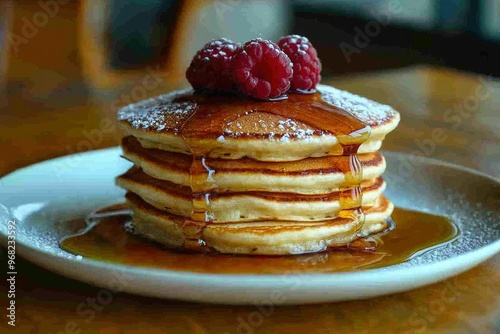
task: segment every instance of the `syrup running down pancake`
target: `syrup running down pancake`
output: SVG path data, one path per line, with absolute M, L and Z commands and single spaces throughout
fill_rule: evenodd
M 258 221 L 243 223 L 214 224 L 202 222 L 188 221 L 183 217 L 170 214 L 164 211 L 159 210 L 145 202 L 137 195 L 128 192 L 126 197 L 128 206 L 132 208 L 136 232 L 163 245 L 201 251 L 214 250 L 224 253 L 263 255 L 299 254 L 323 251 L 330 247 L 336 247 L 345 246 L 357 238 L 377 233 L 385 230 L 391 225 L 387 220 L 394 209 L 393 204 L 382 195 L 372 207 L 364 208 L 364 218 L 358 216 L 311 222 Z M 361 228 L 359 219 L 364 219 Z
M 336 218 L 341 210 L 341 202 L 343 197 L 351 198 L 351 189 L 326 194 L 312 195 L 256 191 L 230 192 L 211 193 L 211 214 L 214 218 L 213 223 L 252 221 L 266 219 L 288 221 L 315 221 Z M 117 184 L 123 188 L 138 195 L 145 201 L 157 208 L 178 215 L 189 217 L 194 209 L 192 204 L 193 193 L 190 187 L 183 186 L 170 182 L 156 179 L 148 175 L 138 168 L 133 168 L 118 178 Z M 362 201 L 363 207 L 372 206 L 385 189 L 386 185 L 383 178 L 379 177 L 361 182 L 363 194 Z
M 133 162 L 135 167 L 117 179 L 117 183 L 128 191 L 127 202 L 133 212 L 136 230 L 145 237 L 171 247 L 245 254 L 296 254 L 321 251 L 330 247 L 343 246 L 360 237 L 383 231 L 388 225 L 387 221 L 393 209 L 392 203 L 381 194 L 386 186 L 381 176 L 385 168 L 385 161 L 378 151 L 386 134 L 394 129 L 399 121 L 399 114 L 390 107 L 328 86 L 318 85 L 316 94 L 289 93 L 287 99 L 269 102 L 258 101 L 236 95 L 208 95 L 187 91 L 178 91 L 130 105 L 119 111 L 119 119 L 126 135 L 122 143 L 125 158 Z
M 145 149 L 136 138 L 129 136 L 122 140 L 123 156 L 145 171 L 145 173 L 157 179 L 171 182 L 189 187 L 191 183 L 196 183 L 198 189 L 209 190 L 216 185 L 220 191 L 238 192 L 245 191 L 259 191 L 282 192 L 309 194 L 323 194 L 338 191 L 352 182 L 351 163 L 351 156 L 329 156 L 282 162 L 266 162 L 245 158 L 235 160 L 211 158 L 206 158 L 204 163 L 210 170 L 217 170 L 217 173 L 212 174 L 213 182 L 208 182 L 204 170 L 199 173 L 190 173 L 190 167 L 192 163 L 192 156 L 155 149 Z M 379 177 L 385 170 L 385 160 L 381 153 L 376 152 L 358 155 L 363 170 L 362 179 L 363 181 Z

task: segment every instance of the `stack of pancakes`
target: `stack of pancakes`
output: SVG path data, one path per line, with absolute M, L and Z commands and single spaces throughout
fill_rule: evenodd
M 390 107 L 328 86 L 318 85 L 315 95 L 290 94 L 287 100 L 269 102 L 257 101 L 237 96 L 215 96 L 198 94 L 191 91 L 177 91 L 128 106 L 119 111 L 119 120 L 126 134 L 122 142 L 124 157 L 134 163 L 134 167 L 117 178 L 117 184 L 127 190 L 127 203 L 133 212 L 136 231 L 145 237 L 170 247 L 244 254 L 297 254 L 321 251 L 330 247 L 343 246 L 360 237 L 386 230 L 393 205 L 382 193 L 387 185 L 381 176 L 385 169 L 385 160 L 378 150 L 386 134 L 394 129 L 399 121 L 399 114 Z

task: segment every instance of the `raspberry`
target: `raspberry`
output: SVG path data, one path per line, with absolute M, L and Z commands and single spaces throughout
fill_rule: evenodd
M 213 40 L 205 45 L 203 48 L 198 51 L 192 60 L 190 65 L 186 72 L 186 78 L 195 90 L 203 90 L 211 92 L 220 91 L 231 91 L 233 88 L 233 83 L 228 68 L 230 59 L 234 52 L 239 46 L 239 44 L 227 39 L 223 38 L 217 40 Z
M 242 93 L 258 99 L 267 99 L 276 98 L 284 94 L 289 90 L 293 73 L 293 66 L 288 56 L 274 43 L 270 41 L 258 38 L 247 42 L 234 53 L 230 63 L 230 70 L 235 84 Z
M 278 43 L 281 48 L 288 56 L 291 60 L 293 64 L 294 73 L 291 85 L 291 89 L 296 90 L 313 90 L 321 79 L 321 63 L 317 55 L 317 51 L 312 45 L 307 38 L 297 35 L 289 35 L 281 38 Z

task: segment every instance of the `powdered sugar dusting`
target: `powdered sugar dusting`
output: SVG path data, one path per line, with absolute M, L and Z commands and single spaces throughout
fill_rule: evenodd
M 118 113 L 118 120 L 127 123 L 134 128 L 148 131 L 167 132 L 177 134 L 181 127 L 189 118 L 197 107 L 196 99 L 179 98 L 188 96 L 192 94 L 192 90 L 182 90 L 151 98 L 122 108 Z M 290 118 L 268 114 L 261 111 L 257 112 L 249 111 L 227 124 L 222 135 L 230 137 L 258 136 L 275 140 L 287 141 L 292 138 L 306 140 L 314 136 L 320 136 L 325 134 L 318 129 L 312 129 L 307 125 Z M 318 90 L 321 94 L 324 101 L 351 114 L 367 125 L 374 126 L 384 124 L 395 117 L 396 112 L 392 107 L 378 103 L 360 96 L 325 85 L 319 85 Z
M 255 112 L 247 112 L 227 124 L 223 132 L 223 135 L 234 138 L 239 138 L 247 136 L 260 136 L 269 140 L 284 141 L 288 141 L 291 139 L 306 139 L 311 136 L 316 135 L 322 131 L 312 129 L 307 125 L 289 118 L 284 117 L 261 111 Z
M 173 102 L 174 99 L 190 93 L 190 90 L 185 90 L 181 91 L 177 91 L 149 99 L 133 104 L 126 106 L 118 111 L 118 120 L 128 122 L 133 128 L 163 132 L 172 132 L 177 133 L 181 126 L 189 117 L 196 107 L 196 102 Z
M 321 94 L 324 101 L 332 105 L 348 112 L 364 123 L 371 126 L 378 125 L 385 123 L 394 117 L 396 113 L 394 109 L 390 106 L 379 103 L 349 92 L 337 89 L 333 87 L 324 85 L 318 85 L 317 89 Z

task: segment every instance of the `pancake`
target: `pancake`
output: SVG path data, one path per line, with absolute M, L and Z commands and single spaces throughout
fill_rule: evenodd
M 156 208 L 142 200 L 138 195 L 127 193 L 127 203 L 134 213 L 134 223 L 136 232 L 167 247 L 183 248 L 197 250 L 214 249 L 219 252 L 237 254 L 260 254 L 275 255 L 298 254 L 322 251 L 330 247 L 342 246 L 348 244 L 360 236 L 369 235 L 383 231 L 389 227 L 388 219 L 393 210 L 393 204 L 381 194 L 373 207 L 364 208 L 365 220 L 361 228 L 358 221 L 352 219 L 340 218 L 316 222 L 291 222 L 271 221 L 225 224 L 219 224 L 195 222 L 187 222 L 184 217 L 170 214 Z
M 296 161 L 274 163 L 258 161 L 246 158 L 235 160 L 208 158 L 204 160 L 204 165 L 209 169 L 215 171 L 209 183 L 205 173 L 193 174 L 190 170 L 193 160 L 192 156 L 155 149 L 144 149 L 136 138 L 129 136 L 122 139 L 123 156 L 142 169 L 149 175 L 155 178 L 168 181 L 185 186 L 195 183 L 199 191 L 212 189 L 215 184 L 218 190 L 231 192 L 254 191 L 283 192 L 306 194 L 324 194 L 334 192 L 352 184 L 351 161 L 350 156 L 332 156 L 304 159 Z M 358 155 L 363 171 L 361 180 L 368 180 L 380 176 L 386 168 L 384 157 L 378 152 Z
M 329 86 L 319 85 L 316 92 L 310 94 L 290 93 L 286 99 L 265 102 L 234 94 L 206 94 L 190 90 L 176 91 L 127 106 L 119 111 L 118 117 L 125 134 L 122 144 L 124 157 L 134 163 L 134 167 L 116 179 L 117 184 L 127 191 L 127 202 L 133 212 L 136 231 L 143 236 L 166 246 L 200 251 L 213 250 L 225 253 L 285 255 L 323 251 L 330 247 L 345 246 L 357 238 L 377 233 L 386 229 L 394 205 L 382 195 L 386 185 L 381 176 L 385 169 L 385 159 L 378 151 L 385 136 L 397 126 L 400 116 L 393 108 Z
M 315 221 L 336 218 L 341 209 L 346 209 L 342 202 L 345 198 L 350 199 L 352 195 L 352 188 L 339 192 L 317 195 L 302 195 L 285 193 L 263 192 L 252 192 L 210 193 L 210 204 L 207 210 L 213 222 L 218 223 L 266 220 L 299 221 Z M 117 184 L 128 191 L 137 194 L 145 201 L 157 208 L 178 215 L 189 217 L 195 210 L 196 201 L 193 201 L 193 193 L 190 187 L 182 186 L 171 182 L 159 180 L 147 175 L 141 169 L 133 168 L 126 173 L 117 178 Z M 382 178 L 378 177 L 361 183 L 363 193 L 362 206 L 372 206 L 384 190 L 386 185 Z M 200 199 L 203 205 L 207 202 L 203 194 Z
M 367 137 L 356 151 L 362 153 L 376 152 L 380 147 L 385 135 L 394 129 L 399 121 L 399 113 L 389 106 L 325 85 L 318 85 L 316 94 L 290 94 L 287 100 L 276 102 L 260 102 L 239 96 L 225 95 L 208 96 L 197 94 L 190 90 L 176 91 L 127 106 L 119 111 L 118 116 L 120 123 L 126 134 L 136 137 L 145 148 L 155 148 L 172 152 L 188 154 L 203 152 L 203 156 L 216 158 L 237 159 L 245 157 L 265 161 L 289 161 L 331 155 L 346 155 L 345 149 L 347 145 L 359 142 L 358 137 Z M 328 129 L 324 130 L 324 124 L 329 125 Z

